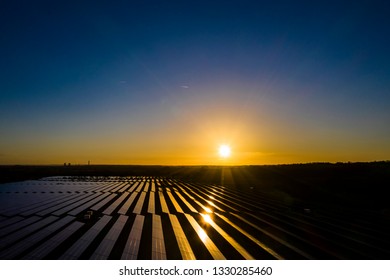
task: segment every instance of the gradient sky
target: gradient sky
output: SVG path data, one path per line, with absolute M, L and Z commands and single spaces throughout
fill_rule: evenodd
M 201 164 L 264 164 L 327 161 L 369 161 L 390 159 L 390 3 L 371 1 L 226 1 L 13 1 L 0 1 L 0 164 L 55 164 L 70 163 L 143 164 L 194 165 Z M 220 159 L 217 154 L 218 146 L 223 143 L 230 144 L 233 155 L 228 159 Z

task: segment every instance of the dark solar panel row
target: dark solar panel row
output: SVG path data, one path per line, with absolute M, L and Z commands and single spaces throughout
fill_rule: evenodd
M 10 193 L 0 191 L 0 201 L 6 201 L 7 197 L 15 199 L 15 192 L 26 191 L 15 204 L 8 203 L 0 208 L 0 259 L 339 259 L 389 258 L 390 254 L 388 233 L 385 225 L 366 222 L 353 227 L 345 223 L 347 216 L 338 219 L 323 212 L 312 213 L 303 211 L 292 211 L 282 202 L 273 200 L 256 193 L 248 194 L 221 186 L 187 183 L 172 179 L 148 177 L 108 177 L 105 181 L 100 178 L 91 178 L 57 177 L 0 186 L 0 190 L 13 188 Z M 33 191 L 29 192 L 29 185 Z

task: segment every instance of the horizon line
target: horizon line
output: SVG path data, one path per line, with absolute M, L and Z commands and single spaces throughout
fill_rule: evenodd
M 343 164 L 374 163 L 390 163 L 390 159 L 385 160 L 363 161 L 339 161 L 335 162 L 321 161 L 303 162 L 289 163 L 284 163 L 262 164 L 242 164 L 232 165 L 210 164 L 131 164 L 109 163 L 102 163 L 90 164 L 70 163 L 70 165 L 66 165 L 57 163 L 47 164 L 0 164 L 1 167 L 6 167 L 27 166 L 31 167 L 36 166 L 43 166 L 41 167 L 47 166 L 47 167 L 51 166 L 64 167 L 69 168 L 67 167 L 84 166 L 122 166 L 145 167 L 230 167 L 253 166 L 267 166 L 290 165 L 298 165 L 321 164 Z

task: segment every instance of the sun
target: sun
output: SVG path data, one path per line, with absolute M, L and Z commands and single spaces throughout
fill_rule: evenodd
M 230 146 L 229 146 L 225 144 L 221 145 L 220 144 L 218 152 L 220 157 L 225 158 L 226 158 L 230 157 L 231 153 L 231 151 Z

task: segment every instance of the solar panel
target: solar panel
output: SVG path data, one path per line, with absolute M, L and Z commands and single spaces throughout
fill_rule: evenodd
M 198 213 L 198 211 L 183 197 L 180 192 L 175 189 L 175 192 L 182 202 L 189 208 L 191 212 L 196 213 Z
M 140 183 L 137 189 L 136 188 L 136 192 L 142 192 L 142 191 L 144 184 L 145 183 Z
M 116 182 L 108 184 L 102 188 L 98 189 L 100 190 L 96 190 L 94 191 L 105 192 L 112 192 L 113 190 L 118 188 L 118 185 L 119 185 L 120 188 L 121 184 L 119 184 L 117 183 L 119 182 Z
M 83 203 L 79 202 L 80 206 L 76 208 L 69 212 L 67 213 L 70 215 L 76 215 L 83 211 L 88 209 L 91 206 L 95 204 L 103 199 L 109 195 L 111 194 L 109 193 L 99 193 L 95 198 L 89 201 Z M 92 195 L 91 197 L 93 197 Z
M 238 215 L 234 213 L 231 214 L 243 221 L 255 228 L 264 234 L 270 237 L 281 244 L 282 244 L 287 247 L 296 252 L 300 255 L 303 256 L 308 259 L 313 259 L 313 257 L 307 253 L 303 251 L 282 239 L 278 237 L 270 232 L 264 229 L 259 227 L 255 224 L 252 223 L 239 215 Z
M 176 216 L 176 215 L 169 214 L 170 221 L 172 225 L 172 227 L 174 231 L 175 237 L 177 241 L 181 255 L 182 259 L 185 260 L 195 260 L 196 258 L 193 252 L 185 234 Z
M 104 190 L 106 192 L 118 192 L 119 189 L 124 188 L 122 187 L 128 183 L 122 183 L 124 182 L 120 183 L 117 182 L 113 184 Z
M 35 216 L 25 219 L 21 218 L 23 217 L 16 217 L 8 219 L 8 220 L 1 224 L 0 235 L 0 237 L 3 236 L 7 235 L 17 230 L 35 222 L 39 220 L 40 220 L 40 218 Z
M 57 211 L 57 210 L 67 206 L 89 196 L 89 194 L 74 194 L 71 199 L 63 201 L 62 202 L 58 204 L 54 204 L 54 205 L 48 208 L 44 208 L 44 210 L 35 213 L 39 216 L 44 216 L 53 212 L 53 211 Z
M 387 224 L 379 214 L 375 217 L 368 213 L 359 218 L 365 220 L 364 224 L 356 221 L 351 223 L 343 212 L 339 217 L 328 215 L 327 211 L 307 213 L 303 209 L 286 211 L 286 204 L 251 192 L 241 193 L 237 190 L 218 186 L 192 183 L 158 177 L 145 176 L 143 177 L 60 177 L 0 186 L 0 259 L 22 258 L 27 259 L 42 259 L 47 258 L 78 259 L 82 258 L 101 259 L 115 258 L 130 259 L 146 258 L 159 259 L 181 259 L 210 258 L 214 259 L 237 258 L 249 259 L 360 258 L 384 258 L 390 254 L 387 228 Z M 90 210 L 94 212 L 90 219 L 83 223 L 79 214 L 85 210 Z M 374 217 L 371 221 L 366 218 Z
M 43 243 L 35 249 L 20 259 L 31 260 L 37 260 L 44 259 L 46 256 L 60 245 L 68 238 L 85 224 L 80 222 L 76 221 L 75 221 L 64 229 Z
M 128 210 L 134 201 L 137 195 L 138 195 L 135 191 L 134 193 L 132 193 L 130 197 L 128 199 L 120 209 L 118 212 L 119 214 L 123 214 L 123 215 L 127 213 Z
M 130 192 L 134 192 L 134 191 L 140 183 L 140 182 L 137 181 L 136 183 L 135 181 L 128 191 L 128 192 L 132 193 Z
M 155 260 L 165 260 L 166 258 L 166 254 L 164 240 L 162 226 L 161 221 L 161 217 L 158 215 L 153 215 L 152 222 L 152 259 Z
M 65 225 L 71 222 L 74 218 L 67 216 L 55 222 L 48 226 L 43 228 L 37 232 L 18 242 L 7 248 L 7 249 L 0 252 L 0 258 L 3 259 L 7 258 L 8 259 L 12 259 L 16 257 L 22 253 L 29 248 L 36 244 L 40 241 L 45 239 L 48 236 Z
M 2 218 L 0 222 L 0 236 L 4 235 L 3 234 L 3 231 L 7 226 L 18 222 L 24 220 L 24 218 L 17 216 L 10 218 L 4 217 L 0 217 Z
M 36 217 L 32 217 L 33 219 L 37 221 L 32 224 L 27 225 L 10 235 L 8 235 L 0 239 L 0 249 L 2 249 L 8 245 L 10 245 L 30 234 L 39 229 L 42 228 L 58 219 L 57 217 L 49 216 L 49 217 L 42 219 L 36 220 Z
M 107 215 L 111 215 L 113 211 L 117 208 L 128 195 L 128 193 L 123 193 L 120 197 L 109 206 L 103 211 L 103 214 Z
M 227 223 L 238 231 L 245 236 L 258 245 L 260 248 L 268 253 L 276 259 L 284 259 L 283 257 L 278 254 L 268 246 L 251 235 L 243 229 L 237 225 L 235 224 L 226 217 L 220 214 L 216 213 L 215 214 L 221 218 Z
M 33 195 L 30 193 L 19 193 L 18 191 L 15 193 L 7 193 L 0 196 L 0 212 L 2 215 L 11 216 L 19 213 L 21 208 L 28 207 L 35 207 L 47 199 L 43 193 L 39 196 Z
M 145 186 L 143 190 L 144 192 L 148 192 L 149 191 L 149 187 L 150 183 L 148 181 L 147 183 L 146 181 Z
M 163 193 L 160 190 L 159 194 L 159 198 L 162 211 L 162 212 L 167 213 L 169 213 L 169 209 L 164 197 Z
M 76 215 L 80 212 L 88 208 L 87 204 L 88 205 L 90 201 L 94 201 L 94 198 L 98 197 L 102 195 L 101 193 L 98 193 L 94 194 L 90 194 L 85 197 L 82 199 L 75 202 L 60 209 L 59 209 L 51 214 L 59 216 L 67 212 L 72 213 L 74 214 L 72 215 Z M 75 209 L 71 212 L 68 212 L 73 209 Z
M 168 196 L 170 199 L 176 211 L 180 213 L 184 213 L 182 209 L 174 197 L 171 192 L 167 192 Z
M 127 183 L 123 184 L 122 188 L 116 192 L 118 192 L 121 193 L 125 191 L 127 191 L 125 190 L 129 188 L 129 183 L 125 182 Z
M 149 195 L 149 199 L 148 208 L 147 212 L 150 213 L 154 214 L 155 212 L 155 194 L 154 192 L 150 192 Z
M 141 214 L 142 207 L 146 196 L 146 193 L 144 192 L 142 192 L 139 197 L 136 205 L 133 211 L 133 213 L 137 214 Z
M 155 192 L 156 191 L 155 182 L 151 182 L 151 192 Z
M 253 260 L 254 258 L 251 254 L 246 251 L 238 242 L 227 233 L 219 226 L 212 220 L 208 214 L 200 214 L 205 220 L 207 223 L 208 224 L 212 226 L 223 238 L 233 246 L 236 251 L 246 259 L 249 260 Z
M 96 211 L 103 207 L 106 204 L 110 201 L 114 199 L 117 195 L 117 194 L 112 193 L 114 194 L 111 194 L 107 197 L 98 203 L 91 207 L 91 210 Z
M 28 200 L 21 204 L 17 205 L 13 208 L 3 212 L 2 211 L 3 215 L 9 216 L 20 215 L 24 216 L 28 216 L 51 206 L 57 204 L 61 201 L 68 198 L 70 195 L 53 194 L 49 193 L 50 194 L 40 194 L 41 199 L 37 200 L 32 199 L 38 195 L 31 193 L 25 195 Z M 7 198 L 11 201 L 17 201 L 16 198 Z
M 123 252 L 121 258 L 122 259 L 136 260 L 137 259 L 140 243 L 143 226 L 144 220 L 144 216 L 140 215 L 137 215 L 133 224 L 131 231 L 129 235 Z
M 183 188 L 179 186 L 179 187 L 183 192 L 184 193 L 191 198 L 191 202 L 192 201 L 198 205 L 201 209 L 203 209 L 204 212 L 206 212 L 210 213 L 211 211 L 211 209 L 207 207 L 200 202 L 193 196 L 190 194 Z
M 226 259 L 224 255 L 222 253 L 217 247 L 207 234 L 207 233 L 196 221 L 191 215 L 185 214 L 185 216 L 190 223 L 193 228 L 213 258 L 217 260 L 222 260 Z
M 59 258 L 61 259 L 78 259 L 85 250 L 96 237 L 100 232 L 107 224 L 111 219 L 112 217 L 104 215 L 104 216 L 100 218 L 98 222 L 93 226 L 81 237 Z
M 98 247 L 95 251 L 90 258 L 91 259 L 108 259 L 110 253 L 115 244 L 115 243 L 125 224 L 127 222 L 128 216 L 126 216 L 120 215 L 118 219 L 104 238 L 101 242 Z

